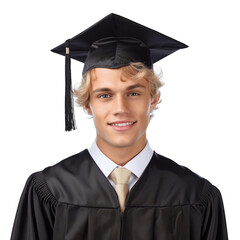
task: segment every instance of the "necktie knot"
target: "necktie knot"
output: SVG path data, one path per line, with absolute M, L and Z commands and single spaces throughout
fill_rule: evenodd
M 111 173 L 109 177 L 112 179 L 115 184 L 128 184 L 131 173 L 132 172 L 125 168 L 115 168 Z

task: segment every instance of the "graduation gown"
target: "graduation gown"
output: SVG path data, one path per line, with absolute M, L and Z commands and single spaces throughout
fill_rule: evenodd
M 91 157 L 87 149 L 83 151 L 39 172 L 33 174 L 29 177 L 21 197 L 12 232 L 11 240 L 174 240 L 227 240 L 227 233 L 223 203 L 219 190 L 205 179 L 197 175 L 185 167 L 178 165 L 173 161 L 154 152 L 153 156 L 145 170 L 128 195 L 124 212 L 120 211 L 118 197 L 115 190 Z

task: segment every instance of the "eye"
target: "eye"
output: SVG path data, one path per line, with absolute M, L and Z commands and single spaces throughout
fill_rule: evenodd
M 104 99 L 105 98 L 109 98 L 110 96 L 110 94 L 102 94 L 97 97 Z
M 139 96 L 140 94 L 135 92 L 131 92 L 130 94 L 129 92 L 129 96 Z

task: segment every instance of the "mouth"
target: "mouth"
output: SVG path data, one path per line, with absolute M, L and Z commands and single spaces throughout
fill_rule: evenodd
M 107 124 L 111 126 L 124 127 L 129 126 L 134 124 L 138 121 L 119 121 L 115 122 L 109 123 Z

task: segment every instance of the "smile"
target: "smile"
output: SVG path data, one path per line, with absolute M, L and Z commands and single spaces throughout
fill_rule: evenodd
M 135 123 L 133 122 L 127 122 L 125 123 L 117 123 L 111 124 L 109 125 L 116 126 L 121 126 L 119 127 L 124 126 L 132 125 Z
M 129 126 L 134 124 L 135 123 L 137 122 L 135 121 L 127 121 L 129 122 L 125 121 L 127 122 L 121 122 L 109 123 L 107 124 L 111 126 L 124 127 Z
M 115 122 L 109 123 L 108 124 L 114 131 L 121 132 L 125 132 L 130 130 L 135 126 L 134 124 L 138 121 L 119 121 Z

